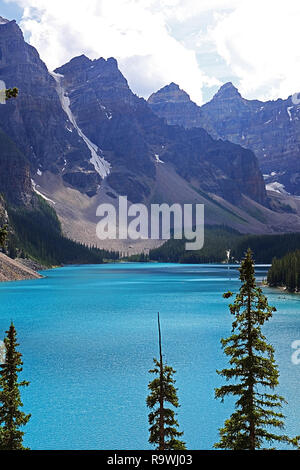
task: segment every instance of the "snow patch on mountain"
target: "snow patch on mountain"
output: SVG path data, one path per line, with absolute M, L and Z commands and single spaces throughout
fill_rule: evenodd
M 67 115 L 69 120 L 77 131 L 78 135 L 82 138 L 85 143 L 90 151 L 91 155 L 90 161 L 93 165 L 96 171 L 101 177 L 103 179 L 109 175 L 111 169 L 111 165 L 104 158 L 99 156 L 97 152 L 102 152 L 97 145 L 90 141 L 90 140 L 79 127 L 77 123 L 76 119 L 72 112 L 70 108 L 70 100 L 66 93 L 65 89 L 62 84 L 63 75 L 54 72 L 50 72 L 51 76 L 55 79 L 56 83 L 56 89 L 63 109 Z
M 290 121 L 294 120 L 293 119 L 292 116 L 291 111 L 293 108 L 293 106 L 289 107 L 287 107 L 287 112 L 289 116 Z
M 165 162 L 161 160 L 158 154 L 155 154 L 156 163 L 163 163 Z
M 42 197 L 44 199 L 48 202 L 50 202 L 55 205 L 56 203 L 54 201 L 47 197 L 43 194 L 37 189 L 39 187 L 33 179 L 31 179 L 32 187 L 35 193 Z
M 282 184 L 278 182 L 271 182 L 273 183 L 269 183 L 266 185 L 266 189 L 272 191 L 282 194 L 289 195 L 289 193 L 285 190 L 285 186 Z
M 6 19 L 0 16 L 0 25 L 6 24 L 9 23 L 9 20 Z

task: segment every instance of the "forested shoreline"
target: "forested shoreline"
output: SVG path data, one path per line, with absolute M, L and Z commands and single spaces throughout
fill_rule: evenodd
M 274 258 L 272 262 L 272 265 L 268 273 L 267 280 L 269 287 L 282 287 L 286 288 L 289 292 L 300 292 L 300 250 L 298 250 L 289 253 L 282 258 L 278 259 Z
M 225 226 L 213 226 L 205 229 L 204 244 L 202 250 L 188 251 L 185 250 L 185 239 L 179 240 L 172 238 L 158 248 L 151 250 L 148 257 L 144 255 L 137 256 L 131 261 L 152 261 L 194 264 L 209 263 L 217 263 L 226 262 L 239 263 L 244 256 L 248 248 L 252 250 L 254 259 L 256 264 L 271 264 L 274 258 L 281 258 L 290 252 L 297 250 L 300 245 L 300 233 L 295 233 L 272 235 L 252 235 L 242 234 Z

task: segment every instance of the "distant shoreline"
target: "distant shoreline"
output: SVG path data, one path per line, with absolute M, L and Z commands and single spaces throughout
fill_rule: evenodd
M 300 293 L 300 291 L 289 291 L 286 286 L 272 286 L 267 283 L 263 283 L 262 281 L 261 285 L 264 287 L 267 287 L 271 289 L 275 289 L 285 294 L 294 294 L 299 295 Z

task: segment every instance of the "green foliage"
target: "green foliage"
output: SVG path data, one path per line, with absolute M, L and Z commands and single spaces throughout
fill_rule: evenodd
M 167 241 L 160 247 L 156 249 L 150 250 L 149 256 L 150 260 L 164 262 L 195 263 L 217 263 L 227 261 L 226 251 L 230 249 L 231 261 L 240 261 L 249 246 L 254 254 L 257 263 L 271 263 L 273 258 L 284 256 L 287 252 L 295 250 L 300 246 L 300 233 L 276 235 L 244 235 L 228 227 L 223 226 L 207 227 L 205 230 L 204 247 L 200 250 L 190 251 L 185 251 L 185 244 L 186 240 L 174 240 L 173 238 Z
M 271 263 L 274 257 L 281 257 L 291 251 L 298 249 L 300 245 L 300 233 L 289 233 L 291 234 L 269 235 L 244 235 L 233 247 L 232 252 L 232 256 L 236 259 L 240 260 L 249 247 L 254 254 L 256 263 Z
M 8 243 L 8 254 L 15 258 L 17 252 L 22 257 L 28 257 L 47 266 L 66 264 L 95 264 L 102 263 L 104 258 L 109 259 L 118 259 L 118 254 L 85 245 L 66 238 L 62 233 L 60 223 L 54 210 L 47 203 L 43 198 L 38 197 L 38 203 L 36 209 L 29 209 L 22 207 L 8 207 L 7 209 L 11 226 L 11 231 Z
M 270 286 L 282 286 L 287 288 L 291 292 L 300 292 L 300 250 L 296 250 L 296 251 L 289 253 L 280 259 L 274 258 L 272 262 L 272 265 L 268 272 L 267 281 Z
M 15 86 L 14 88 L 7 89 L 5 90 L 6 98 L 6 99 L 15 98 L 18 96 L 18 90 Z
M 223 401 L 226 396 L 231 395 L 236 398 L 235 411 L 220 430 L 220 442 L 215 444 L 215 448 L 237 450 L 252 450 L 259 449 L 274 442 L 281 442 L 296 444 L 296 442 L 284 435 L 276 434 L 274 430 L 284 428 L 284 416 L 281 411 L 282 406 L 285 401 L 283 397 L 272 392 L 278 384 L 279 373 L 274 357 L 274 348 L 268 344 L 261 330 L 262 325 L 271 318 L 275 308 L 269 305 L 267 299 L 256 285 L 254 273 L 254 263 L 250 249 L 248 251 L 240 266 L 240 279 L 242 284 L 234 302 L 229 307 L 234 319 L 232 326 L 232 334 L 229 338 L 220 340 L 226 356 L 230 357 L 230 367 L 217 372 L 229 382 L 233 382 L 216 389 L 215 396 Z M 232 293 L 224 293 L 225 298 L 231 297 Z
M 25 426 L 31 417 L 19 409 L 23 406 L 20 394 L 20 388 L 29 385 L 29 382 L 25 381 L 18 382 L 18 375 L 22 370 L 22 356 L 16 349 L 18 345 L 16 330 L 12 322 L 4 340 L 6 352 L 5 363 L 1 365 L 0 378 L 0 450 L 26 450 L 23 446 L 23 438 L 24 432 L 20 431 L 20 427 Z
M 185 450 L 185 443 L 179 439 L 184 433 L 178 431 L 178 422 L 175 418 L 175 410 L 170 408 L 165 408 L 165 402 L 170 403 L 174 408 L 178 408 L 179 404 L 173 376 L 176 371 L 170 367 L 163 364 L 162 346 L 160 322 L 159 312 L 158 314 L 158 324 L 159 346 L 160 361 L 153 359 L 155 367 L 148 372 L 156 375 L 155 379 L 148 384 L 149 394 L 146 401 L 148 407 L 152 410 L 149 414 L 149 422 L 150 426 L 149 431 L 150 432 L 149 443 L 157 445 L 157 450 Z
M 8 234 L 8 227 L 9 226 L 5 225 L 1 228 L 0 229 L 0 247 L 4 248 L 7 240 Z
M 170 367 L 162 364 L 155 359 L 154 360 L 155 367 L 148 372 L 156 375 L 157 377 L 149 383 L 148 387 L 150 391 L 150 393 L 146 401 L 148 407 L 153 410 L 149 414 L 150 433 L 149 442 L 158 446 L 157 449 L 162 450 L 181 450 L 185 449 L 185 443 L 178 439 L 184 433 L 178 431 L 178 422 L 175 418 L 175 413 L 173 409 L 170 408 L 160 407 L 166 402 L 170 403 L 173 407 L 178 408 L 179 406 L 177 394 L 177 390 L 174 385 L 175 381 L 173 375 L 176 371 Z M 161 422 L 163 426 L 163 433 L 164 441 L 162 445 L 160 437 Z
M 205 239 L 204 246 L 201 250 L 189 251 L 185 250 L 186 239 L 178 240 L 170 239 L 160 247 L 156 249 L 150 250 L 149 257 L 152 260 L 163 262 L 196 263 L 208 263 L 221 262 L 226 259 L 226 252 L 235 242 L 241 235 L 236 231 L 227 227 L 220 226 L 218 227 L 210 227 L 205 230 Z

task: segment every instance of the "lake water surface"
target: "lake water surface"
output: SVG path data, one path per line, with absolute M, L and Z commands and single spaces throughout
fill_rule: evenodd
M 5 283 L 0 283 L 0 339 L 13 318 L 17 331 L 24 363 L 23 376 L 32 383 L 22 392 L 24 411 L 32 413 L 32 418 L 26 427 L 25 444 L 34 449 L 148 449 L 148 412 L 145 402 L 153 357 L 158 355 L 157 336 L 157 311 L 161 314 L 164 359 L 177 370 L 176 378 L 180 403 L 178 418 L 188 449 L 210 449 L 218 439 L 218 429 L 233 410 L 231 399 L 222 404 L 214 398 L 214 388 L 224 382 L 215 372 L 227 363 L 220 345 L 220 338 L 230 336 L 232 319 L 228 309 L 228 300 L 222 299 L 222 293 L 228 290 L 237 292 L 239 285 L 237 266 L 229 270 L 223 265 L 152 264 L 114 264 L 65 267 L 44 272 L 47 277 L 40 280 Z M 283 294 L 276 290 L 265 289 L 270 303 L 279 309 L 264 329 L 267 338 L 275 347 L 281 374 L 279 392 L 283 394 L 290 404 L 283 409 L 287 417 L 286 432 L 291 436 L 300 434 L 300 366 L 293 365 L 291 342 L 300 339 L 300 296 Z M 259 280 L 265 275 L 267 267 L 259 267 L 257 273 Z

